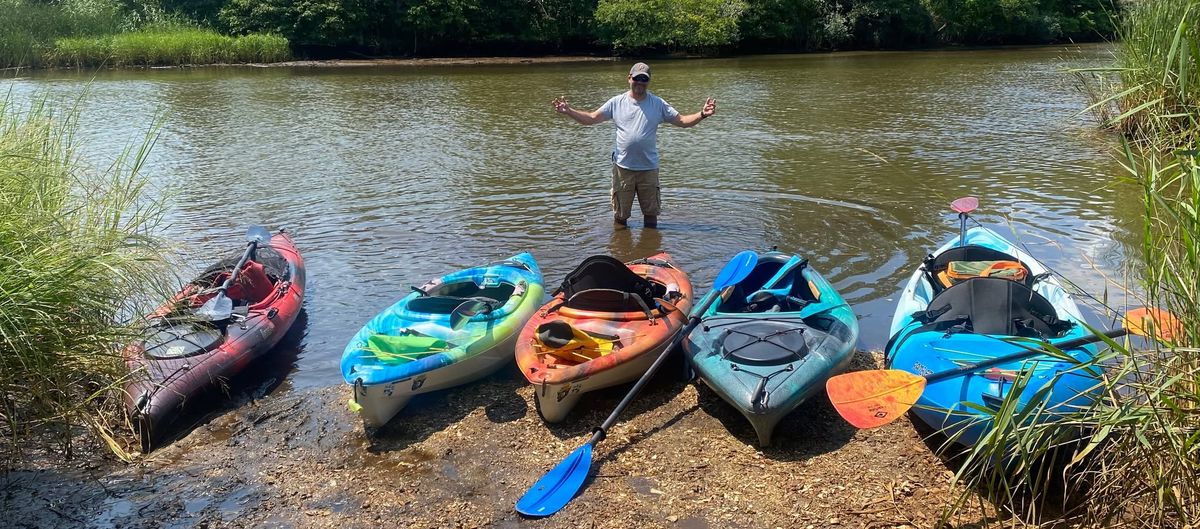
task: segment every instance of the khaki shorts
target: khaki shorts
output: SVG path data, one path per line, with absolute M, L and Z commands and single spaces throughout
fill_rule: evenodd
M 612 170 L 611 201 L 615 219 L 625 220 L 630 217 L 635 195 L 643 215 L 655 217 L 659 215 L 661 209 L 659 175 L 658 169 L 642 171 L 636 171 L 623 168 L 614 164 Z

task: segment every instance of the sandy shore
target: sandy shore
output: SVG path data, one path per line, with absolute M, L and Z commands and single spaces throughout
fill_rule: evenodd
M 907 419 L 870 431 L 858 431 L 844 423 L 823 397 L 811 400 L 781 423 L 774 446 L 760 450 L 748 422 L 701 383 L 684 383 L 670 364 L 596 449 L 591 480 L 577 497 L 553 518 L 526 520 L 514 512 L 514 502 L 546 471 L 583 442 L 621 398 L 626 388 L 600 392 L 563 424 L 546 426 L 532 409 L 532 390 L 515 371 L 501 372 L 481 382 L 417 398 L 394 421 L 370 438 L 345 404 L 350 392 L 344 387 L 274 394 L 214 411 L 175 442 L 127 466 L 96 455 L 70 465 L 34 465 L 5 475 L 3 503 L 15 527 L 374 527 L 383 524 L 404 527 L 801 527 L 934 527 L 950 495 L 950 469 L 936 457 Z M 956 524 L 982 522 L 974 510 Z M 860 353 L 860 368 L 878 361 Z

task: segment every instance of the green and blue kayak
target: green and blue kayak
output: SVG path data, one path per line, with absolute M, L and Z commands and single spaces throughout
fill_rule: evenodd
M 543 278 L 534 258 L 528 253 L 521 253 L 501 262 L 451 273 L 428 282 L 376 316 L 361 329 L 344 349 L 341 365 L 344 380 L 354 388 L 351 407 L 360 413 L 366 427 L 378 427 L 388 422 L 414 395 L 461 385 L 488 375 L 514 358 L 514 345 L 519 332 L 541 304 L 544 293 Z M 462 316 L 464 303 L 472 307 L 469 318 L 456 329 L 451 315 Z
M 854 352 L 859 330 L 856 316 L 834 287 L 799 256 L 773 251 L 760 254 L 754 270 L 743 280 L 725 291 L 719 303 L 714 304 L 703 314 L 701 323 L 684 341 L 684 353 L 703 382 L 745 416 L 756 430 L 760 446 L 769 446 L 776 426 L 781 419 L 814 394 L 821 392 L 827 379 L 848 367 Z

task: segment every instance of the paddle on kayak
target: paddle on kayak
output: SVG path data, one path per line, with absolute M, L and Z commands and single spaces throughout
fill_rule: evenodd
M 581 488 L 591 466 L 593 446 L 605 438 L 607 430 L 613 425 L 620 414 L 653 376 L 673 349 L 700 323 L 700 317 L 717 298 L 724 289 L 741 281 L 753 270 L 758 258 L 754 251 L 744 251 L 737 254 L 720 272 L 714 281 L 712 289 L 691 311 L 687 325 L 680 331 L 586 443 L 573 452 L 536 482 L 516 504 L 516 510 L 525 516 L 541 517 L 553 515 L 569 502 Z
M 247 247 L 241 258 L 234 267 L 228 279 L 219 287 L 217 295 L 207 301 L 196 311 L 196 315 L 210 321 L 219 321 L 227 319 L 231 316 L 233 308 L 233 302 L 226 294 L 227 290 L 232 287 L 241 269 L 259 244 L 267 244 L 271 239 L 271 234 L 265 227 L 255 225 L 250 227 L 246 233 Z
M 966 237 L 966 225 L 969 214 L 978 207 L 978 199 L 975 197 L 962 197 L 952 202 L 951 207 L 953 211 L 957 212 L 960 220 L 960 233 L 959 246 L 964 246 Z
M 1025 347 L 1022 351 L 953 369 L 921 376 L 902 370 L 870 370 L 847 373 L 830 378 L 826 384 L 827 393 L 834 407 L 843 418 L 856 427 L 864 429 L 880 427 L 894 421 L 910 409 L 917 401 L 927 384 L 980 371 L 995 366 L 1045 354 L 1045 349 L 1010 342 Z M 1142 307 L 1128 312 L 1124 315 L 1123 328 L 1108 331 L 1100 335 L 1095 335 L 1049 344 L 1061 350 L 1068 350 L 1109 338 L 1115 338 L 1129 334 L 1165 340 L 1171 340 L 1180 324 L 1171 314 L 1161 310 Z

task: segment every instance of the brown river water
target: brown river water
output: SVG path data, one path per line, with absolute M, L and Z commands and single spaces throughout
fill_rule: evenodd
M 900 285 L 925 253 L 958 230 L 947 204 L 963 194 L 980 197 L 979 221 L 1023 242 L 1032 254 L 1098 298 L 1106 286 L 1102 274 L 1119 277 L 1140 215 L 1136 190 L 1113 184 L 1121 170 L 1110 154 L 1113 141 L 1080 112 L 1087 106 L 1066 68 L 1103 65 L 1111 58 L 1106 46 L 957 51 L 852 53 L 655 61 L 652 90 L 686 113 L 697 112 L 707 95 L 718 99 L 718 114 L 692 130 L 665 126 L 659 133 L 664 209 L 658 230 L 644 229 L 636 214 L 628 229 L 613 230 L 608 202 L 611 123 L 584 128 L 553 112 L 549 101 L 563 94 L 578 107 L 591 109 L 623 90 L 630 61 L 566 64 L 327 68 L 215 68 L 85 72 L 53 71 L 0 80 L 0 86 L 18 105 L 42 96 L 79 108 L 81 146 L 89 161 L 102 166 L 160 120 L 161 132 L 146 169 L 156 187 L 174 198 L 166 234 L 197 255 L 196 270 L 211 256 L 239 246 L 248 223 L 293 231 L 308 266 L 307 323 L 295 349 L 280 353 L 288 387 L 309 388 L 341 384 L 338 366 L 343 346 L 366 320 L 426 279 L 530 250 L 543 268 L 549 291 L 585 256 L 604 252 L 625 260 L 670 251 L 703 293 L 729 256 L 746 248 L 797 250 L 833 281 L 862 319 L 862 349 L 882 348 Z

